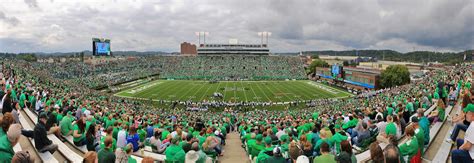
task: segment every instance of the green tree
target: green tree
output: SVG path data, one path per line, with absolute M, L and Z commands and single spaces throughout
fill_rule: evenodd
M 328 63 L 324 61 L 319 59 L 314 59 L 316 60 L 313 60 L 311 64 L 308 67 L 306 72 L 308 73 L 306 74 L 311 74 L 315 72 L 317 66 L 318 67 L 329 67 L 329 64 Z
M 410 83 L 410 74 L 407 67 L 403 65 L 393 65 L 389 66 L 381 73 L 380 84 L 383 88 L 387 88 L 397 86 L 406 84 Z
M 18 54 L 16 57 L 19 59 L 21 59 L 29 62 L 33 62 L 37 61 L 37 58 L 35 54 L 33 53 L 20 53 L 22 54 Z

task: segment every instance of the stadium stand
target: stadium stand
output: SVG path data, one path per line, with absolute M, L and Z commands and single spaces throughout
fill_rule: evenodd
M 157 109 L 137 101 L 128 101 L 89 89 L 88 84 L 82 85 L 68 81 L 76 77 L 58 77 L 35 67 L 21 61 L 10 62 L 3 73 L 6 78 L 2 84 L 2 90 L 3 114 L 11 112 L 4 107 L 14 103 L 14 111 L 19 111 L 19 121 L 23 128 L 30 131 L 34 127 L 27 122 L 38 123 L 38 113 L 45 113 L 49 114 L 47 125 L 60 126 L 62 131 L 76 130 L 84 139 L 87 146 L 75 147 L 82 152 L 77 154 L 70 146 L 74 144 L 70 137 L 66 136 L 66 142 L 61 142 L 61 137 L 50 133 L 47 137 L 59 146 L 59 152 L 70 162 L 81 162 L 84 152 L 94 151 L 99 153 L 99 158 L 104 157 L 102 153 L 115 150 L 114 156 L 138 161 L 151 156 L 155 161 L 175 162 L 184 162 L 186 154 L 192 149 L 199 153 L 199 160 L 217 160 L 225 153 L 222 149 L 226 144 L 226 135 L 233 132 L 240 132 L 242 145 L 252 162 L 260 162 L 277 159 L 295 160 L 299 157 L 306 157 L 311 161 L 329 157 L 335 160 L 349 160 L 364 162 L 372 159 L 368 146 L 376 141 L 383 147 L 388 145 L 378 136 L 391 135 L 387 136 L 390 143 L 395 142 L 406 160 L 421 159 L 424 146 L 430 148 L 434 139 L 439 136 L 440 128 L 446 124 L 446 115 L 459 108 L 457 101 L 470 94 L 464 92 L 470 89 L 470 66 L 460 64 L 455 68 L 443 71 L 433 71 L 423 80 L 381 91 L 369 97 L 315 101 L 313 106 L 298 110 L 271 111 L 267 110 L 255 110 L 243 112 L 233 108 L 227 108 L 222 112 L 191 112 L 179 109 L 173 110 Z M 195 78 L 210 77 L 219 80 L 227 80 L 247 78 L 252 79 L 281 79 L 273 72 L 279 66 L 269 66 L 277 60 L 291 63 L 292 59 L 275 57 L 262 59 L 250 58 L 256 64 L 267 65 L 273 71 L 257 71 L 249 72 L 250 76 L 239 76 L 236 70 L 228 69 L 224 72 L 210 71 L 210 75 L 202 73 Z M 211 63 L 232 65 L 231 58 L 195 58 L 190 61 L 183 61 L 190 58 L 169 57 L 164 61 L 168 64 L 174 63 L 175 67 L 160 71 L 167 77 L 179 77 L 180 74 L 199 73 L 194 67 Z M 429 135 L 429 139 L 424 135 L 411 135 L 404 132 L 406 128 L 412 128 L 411 117 L 419 117 L 420 123 L 425 123 L 430 131 L 424 131 L 424 126 L 417 129 Z M 43 162 L 59 162 L 50 152 L 38 153 Z M 429 140 L 407 152 L 405 147 L 418 139 Z M 111 148 L 100 146 L 102 139 L 115 140 Z M 439 155 L 435 160 L 447 160 L 449 154 L 443 150 Z M 68 119 L 75 124 L 71 129 L 61 125 L 62 120 L 68 123 Z M 292 73 L 293 70 L 280 67 L 280 73 Z M 417 109 L 422 109 L 422 115 L 417 115 Z M 455 94 L 453 100 L 447 97 Z M 249 58 L 239 58 L 236 60 L 245 60 Z M 454 108 L 450 103 L 455 102 Z M 29 139 L 33 144 L 35 140 Z M 442 144 L 447 147 L 452 145 Z M 351 147 L 357 146 L 358 150 Z M 3 127 L 5 121 L 1 121 Z

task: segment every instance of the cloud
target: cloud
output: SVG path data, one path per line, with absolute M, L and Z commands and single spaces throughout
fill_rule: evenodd
M 91 49 L 91 38 L 96 37 L 110 38 L 112 42 L 112 50 L 129 50 L 148 51 L 152 50 L 179 51 L 179 44 L 184 41 L 197 43 L 198 39 L 193 32 L 206 31 L 211 34 L 205 39 L 209 43 L 225 43 L 231 38 L 238 38 L 240 43 L 261 43 L 257 32 L 270 31 L 269 43 L 272 52 L 288 51 L 317 50 L 390 49 L 406 52 L 414 49 L 460 51 L 474 48 L 474 2 L 470 0 L 447 1 L 443 0 L 362 0 L 358 1 L 344 0 L 301 0 L 289 2 L 285 0 L 204 0 L 200 1 L 188 0 L 153 1 L 145 0 L 123 1 L 112 0 L 88 1 L 72 0 L 68 1 L 26 0 L 23 2 L 7 1 L 6 5 L 0 6 L 0 22 L 9 25 L 0 25 L 0 39 L 16 42 L 18 44 L 27 44 L 32 48 L 7 48 L 13 52 L 35 50 L 48 52 L 63 51 L 79 51 Z
M 0 21 L 1 21 L 12 26 L 16 26 L 21 22 L 15 17 L 7 17 L 1 10 L 0 13 Z
M 38 8 L 38 2 L 35 0 L 24 0 L 25 3 L 31 8 Z M 51 2 L 53 2 L 52 0 Z

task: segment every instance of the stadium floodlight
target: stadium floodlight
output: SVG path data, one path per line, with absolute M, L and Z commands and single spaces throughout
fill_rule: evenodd
M 259 33 L 257 33 L 259 37 L 260 35 L 261 40 L 261 44 L 260 44 L 263 48 L 263 32 L 258 32 Z
M 268 48 L 268 37 L 271 36 L 272 33 L 271 32 L 267 32 L 266 37 L 266 45 Z
M 195 35 L 198 36 L 198 43 L 199 43 L 198 45 L 199 47 L 201 43 L 200 42 L 201 34 L 200 36 L 201 32 L 195 32 Z
M 268 37 L 271 36 L 272 33 L 271 32 L 263 31 L 264 32 L 260 32 L 256 33 L 259 34 L 257 35 L 261 37 L 261 44 L 263 47 L 264 43 L 264 37 L 266 40 L 265 44 L 268 48 Z
M 206 36 L 209 35 L 209 32 L 202 32 L 203 36 L 204 40 L 203 38 L 204 46 L 206 45 Z

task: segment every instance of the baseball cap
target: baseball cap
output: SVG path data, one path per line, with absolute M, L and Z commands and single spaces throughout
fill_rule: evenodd
M 467 113 L 468 112 L 474 112 L 474 104 L 469 104 L 462 110 Z
M 419 122 L 419 121 L 418 117 L 414 116 L 411 118 L 411 121 L 415 123 Z
M 263 137 L 261 134 L 258 134 L 256 137 L 257 142 L 258 141 L 262 141 Z
M 47 116 L 48 117 L 46 112 L 42 112 L 41 114 L 40 112 L 39 118 L 46 118 L 47 120 Z
M 271 144 L 272 143 L 272 139 L 268 136 L 267 137 L 266 136 L 264 140 L 265 144 Z
M 284 142 L 287 142 L 289 138 L 289 136 L 285 134 L 283 135 L 281 135 L 280 140 Z

